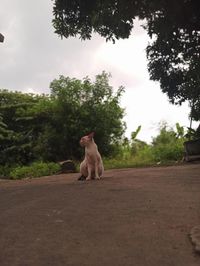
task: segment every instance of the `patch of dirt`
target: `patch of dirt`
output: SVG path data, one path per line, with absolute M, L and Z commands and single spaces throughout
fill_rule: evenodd
M 192 229 L 200 226 L 200 164 L 188 164 L 175 166 L 149 168 L 123 169 L 106 171 L 103 179 L 99 181 L 77 181 L 79 174 L 69 174 L 18 181 L 0 181 L 0 266 L 7 266 L 26 265 L 31 266 L 54 265 L 89 266 L 104 265 L 127 266 L 131 265 L 144 266 L 173 266 L 200 266 L 200 256 L 195 252 L 191 240 L 190 233 Z

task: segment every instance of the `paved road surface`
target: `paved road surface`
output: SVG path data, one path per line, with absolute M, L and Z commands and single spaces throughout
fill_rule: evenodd
M 200 164 L 190 164 L 181 166 L 115 170 L 106 171 L 104 180 L 87 182 L 77 181 L 78 174 L 61 175 L 21 181 L 0 181 L 0 266 L 40 266 L 44 265 L 53 266 L 67 265 L 74 266 L 152 266 L 200 266 L 200 257 L 194 251 L 188 235 L 192 227 L 200 224 Z

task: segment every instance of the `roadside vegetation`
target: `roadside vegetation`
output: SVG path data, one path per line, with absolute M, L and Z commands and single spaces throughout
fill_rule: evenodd
M 137 136 L 140 130 L 141 130 L 141 126 L 138 127 L 136 131 L 131 133 L 131 138 L 129 141 L 126 137 L 118 148 L 118 154 L 113 158 L 105 158 L 104 162 L 107 169 L 108 168 L 115 168 L 132 167 L 136 167 L 158 165 L 164 165 L 168 164 L 181 162 L 184 156 L 184 143 L 187 139 L 187 137 L 184 128 L 177 123 L 175 130 L 164 122 L 160 124 L 159 134 L 154 138 L 153 137 L 151 144 L 148 144 L 138 139 Z
M 105 169 L 114 168 L 133 167 L 172 163 L 177 162 L 182 160 L 184 153 L 183 143 L 191 136 L 194 138 L 199 136 L 199 131 L 188 131 L 182 127 L 177 123 L 175 129 L 170 127 L 165 123 L 161 123 L 158 135 L 152 139 L 152 143 L 148 144 L 142 141 L 138 138 L 139 132 L 143 129 L 139 125 L 134 133 L 132 132 L 130 139 L 124 137 L 126 126 L 123 120 L 124 116 L 124 109 L 120 107 L 120 100 L 124 90 L 123 86 L 114 90 L 109 84 L 110 75 L 103 71 L 93 82 L 87 77 L 82 80 L 61 76 L 50 84 L 51 92 L 49 95 L 37 95 L 5 90 L 0 90 L 0 178 L 8 178 L 13 179 L 30 178 L 55 174 L 60 171 L 60 166 L 59 162 L 70 159 L 74 161 L 78 169 L 79 163 L 83 157 L 84 152 L 79 143 L 80 138 L 91 131 L 95 131 L 95 140 L 104 159 Z

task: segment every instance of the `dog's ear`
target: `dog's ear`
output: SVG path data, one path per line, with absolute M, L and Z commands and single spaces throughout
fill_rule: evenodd
M 88 134 L 88 136 L 91 140 L 94 136 L 94 132 L 92 132 Z

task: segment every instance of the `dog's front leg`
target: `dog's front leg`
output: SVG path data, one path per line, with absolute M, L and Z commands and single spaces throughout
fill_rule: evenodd
M 98 168 L 98 163 L 96 160 L 95 165 L 95 179 L 99 179 L 98 180 L 100 179 Z
M 86 179 L 87 180 L 91 180 L 91 178 L 92 170 L 90 166 L 88 166 L 88 175 Z

